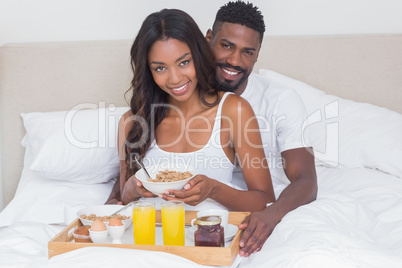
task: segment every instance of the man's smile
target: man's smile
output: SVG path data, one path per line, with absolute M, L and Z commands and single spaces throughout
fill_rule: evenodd
M 227 64 L 222 63 L 218 63 L 216 64 L 218 68 L 218 69 L 222 70 L 221 74 L 223 79 L 228 80 L 233 80 L 237 79 L 242 76 L 241 75 L 246 73 L 246 70 L 238 66 L 230 66 L 232 65 L 225 63 Z
M 231 76 L 234 76 L 238 74 L 240 72 L 236 72 L 230 71 L 224 68 L 221 69 L 226 73 Z

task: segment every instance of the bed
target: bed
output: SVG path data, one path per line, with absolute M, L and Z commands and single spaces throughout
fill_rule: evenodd
M 254 70 L 272 81 L 295 89 L 303 100 L 309 115 L 306 125 L 310 141 L 314 146 L 319 189 L 316 201 L 290 212 L 278 225 L 260 252 L 247 258 L 237 258 L 233 266 L 250 267 L 402 267 L 402 49 L 402 34 L 390 35 L 308 36 L 266 37 Z M 118 164 L 115 143 L 118 117 L 128 109 L 124 94 L 130 83 L 129 50 L 132 40 L 94 41 L 10 44 L 0 47 L 0 126 L 3 190 L 6 207 L 0 212 L 0 267 L 107 267 L 131 263 L 139 267 L 154 267 L 168 264 L 175 267 L 200 267 L 200 265 L 178 256 L 166 253 L 114 248 L 90 247 L 76 250 L 48 259 L 48 241 L 75 219 L 77 210 L 84 207 L 104 203 L 118 174 Z

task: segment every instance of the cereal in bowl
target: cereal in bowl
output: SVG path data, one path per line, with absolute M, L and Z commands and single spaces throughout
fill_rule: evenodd
M 148 181 L 153 182 L 171 182 L 183 180 L 189 178 L 193 176 L 191 172 L 187 171 L 185 172 L 175 171 L 163 170 L 165 171 L 160 171 L 156 174 L 156 178 L 154 179 L 149 178 Z
M 103 222 L 110 222 L 108 221 L 112 218 L 117 218 L 122 221 L 122 220 L 126 220 L 131 218 L 131 216 L 129 216 L 118 214 L 111 216 L 98 216 L 94 214 L 91 214 L 87 216 L 86 214 L 82 214 L 80 217 L 83 219 L 91 221 L 95 221 L 97 219 L 101 220 Z

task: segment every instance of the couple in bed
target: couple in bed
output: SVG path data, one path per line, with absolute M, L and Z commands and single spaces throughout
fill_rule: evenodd
M 245 230 L 240 241 L 240 255 L 246 256 L 259 251 L 274 228 L 288 212 L 315 199 L 317 188 L 313 154 L 311 148 L 306 147 L 302 139 L 302 125 L 305 119 L 304 107 L 296 93 L 289 89 L 277 88 L 257 75 L 251 73 L 258 56 L 265 29 L 263 18 L 258 8 L 249 3 L 239 1 L 228 3 L 219 9 L 212 29 L 208 30 L 205 38 L 192 18 L 181 10 L 167 9 L 153 13 L 145 19 L 131 49 L 131 61 L 134 72 L 130 110 L 120 119 L 118 139 L 120 163 L 120 178 L 116 183 L 107 203 L 128 202 L 142 198 L 156 197 L 144 188 L 134 175 L 138 168 L 133 160 L 136 156 L 144 163 L 162 164 L 173 159 L 194 167 L 197 175 L 185 185 L 184 190 L 171 190 L 159 196 L 165 200 L 181 200 L 189 205 L 195 206 L 208 202 L 214 202 L 232 210 L 254 212 L 238 227 Z M 247 189 L 241 190 L 231 186 L 232 174 L 243 176 Z

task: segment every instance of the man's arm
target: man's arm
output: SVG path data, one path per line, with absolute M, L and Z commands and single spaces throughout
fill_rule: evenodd
M 302 205 L 308 204 L 316 199 L 317 195 L 317 178 L 315 168 L 314 157 L 312 148 L 298 148 L 282 152 L 282 156 L 284 165 L 284 170 L 291 183 L 283 190 L 277 201 L 263 210 L 250 214 L 242 223 L 239 228 L 244 230 L 240 240 L 240 256 L 246 256 L 259 251 L 276 226 L 286 214 Z

